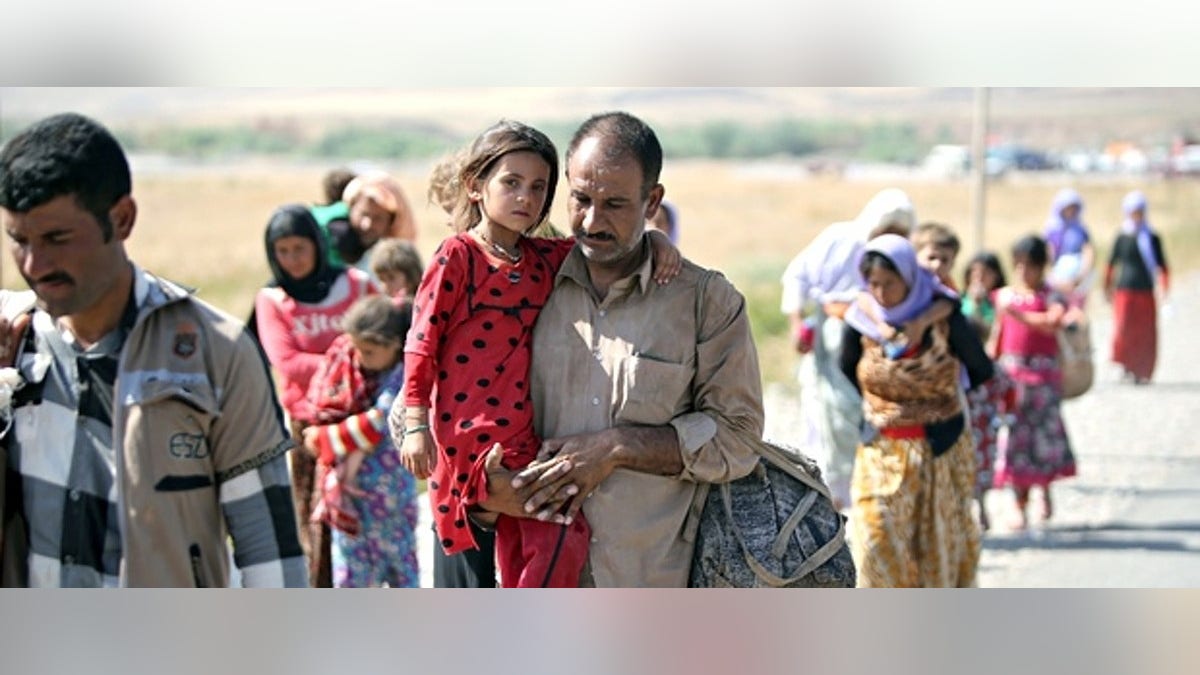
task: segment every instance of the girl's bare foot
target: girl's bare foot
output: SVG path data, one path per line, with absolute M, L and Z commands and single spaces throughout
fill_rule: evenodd
M 1049 520 L 1053 513 L 1052 504 L 1048 486 L 1042 490 L 1042 503 L 1041 516 L 1043 520 Z
M 1026 516 L 1023 512 L 1012 518 L 1008 523 L 1008 528 L 1013 531 L 1025 531 L 1028 527 L 1028 521 Z

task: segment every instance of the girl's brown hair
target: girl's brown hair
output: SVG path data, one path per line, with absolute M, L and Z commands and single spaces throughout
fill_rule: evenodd
M 546 198 L 536 222 L 530 229 L 536 227 L 546 220 L 551 207 L 558 179 L 558 160 L 556 148 L 551 140 L 541 131 L 517 121 L 501 120 L 486 130 L 476 138 L 461 160 L 452 215 L 452 227 L 457 232 L 464 232 L 482 221 L 481 206 L 469 198 L 470 187 L 478 181 L 486 179 L 500 158 L 510 153 L 524 151 L 536 153 L 549 165 L 549 175 Z
M 373 294 L 361 298 L 354 302 L 342 318 L 342 330 L 354 338 L 385 346 L 396 344 L 403 344 L 411 323 L 411 305 L 407 302 L 397 303 L 383 295 Z

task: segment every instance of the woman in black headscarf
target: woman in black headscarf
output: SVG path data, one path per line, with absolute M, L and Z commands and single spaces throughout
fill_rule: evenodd
M 309 382 L 324 359 L 325 351 L 341 332 L 341 317 L 354 301 L 378 290 L 365 273 L 355 269 L 332 265 L 328 259 L 326 240 L 308 206 L 290 203 L 277 209 L 268 221 L 265 236 L 266 253 L 273 279 L 257 293 L 255 304 L 255 322 L 264 351 L 275 372 L 282 404 L 289 417 L 297 447 L 291 458 L 293 491 L 300 522 L 301 541 L 309 557 L 311 585 L 326 587 L 331 586 L 328 525 L 308 525 L 313 503 L 313 479 L 315 471 L 315 457 L 302 446 L 302 429 L 311 419 L 311 407 L 306 398 Z

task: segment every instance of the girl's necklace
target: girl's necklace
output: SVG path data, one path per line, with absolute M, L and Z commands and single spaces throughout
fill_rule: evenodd
M 520 262 L 522 255 L 518 245 L 515 253 L 511 252 L 506 248 L 498 243 L 492 240 L 481 227 L 476 227 L 474 231 L 481 241 L 488 245 L 497 255 L 513 263 Z

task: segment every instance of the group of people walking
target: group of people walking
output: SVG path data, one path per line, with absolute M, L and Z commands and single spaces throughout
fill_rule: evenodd
M 246 586 L 416 586 L 416 501 L 422 479 L 433 511 L 439 585 L 492 586 L 521 586 L 687 586 L 699 486 L 738 479 L 755 468 L 762 429 L 761 379 L 744 298 L 728 281 L 681 258 L 676 211 L 655 222 L 663 202 L 662 149 L 652 128 L 628 113 L 596 114 L 578 129 L 565 154 L 570 238 L 530 236 L 558 232 L 546 221 L 559 175 L 558 151 L 545 134 L 520 122 L 500 121 L 440 167 L 431 183 L 454 231 L 425 263 L 411 246 L 417 230 L 404 194 L 386 174 L 330 173 L 324 204 L 283 204 L 267 217 L 263 241 L 271 279 L 258 293 L 249 326 L 131 263 L 124 248 L 138 214 L 125 152 L 107 129 L 90 118 L 68 112 L 41 120 L 11 139 L 0 153 L 0 215 L 29 292 L 0 291 L 1 478 L 0 582 L 23 586 L 228 586 L 233 564 Z M 688 321 L 660 322 L 678 307 L 688 307 Z M 495 555 L 481 553 L 494 536 Z
M 1075 475 L 1075 459 L 1061 413 L 1064 362 L 1060 355 L 1061 333 L 1084 329 L 1088 292 L 1095 276 L 1096 249 L 1082 220 L 1083 200 L 1075 190 L 1063 189 L 1055 198 L 1043 234 L 1023 236 L 1011 245 L 1008 275 L 997 254 L 981 250 L 968 261 L 959 286 L 951 274 L 961 244 L 951 228 L 939 222 L 917 223 L 912 202 L 894 187 L 876 194 L 855 220 L 829 226 L 792 260 L 783 276 L 782 310 L 791 318 L 793 344 L 800 354 L 800 404 L 807 446 L 821 456 L 828 483 L 849 515 L 859 586 L 974 586 L 982 531 L 992 527 L 983 496 L 993 487 L 1011 488 L 1018 514 L 1010 528 L 1028 528 L 1030 492 L 1039 492 L 1041 520 L 1053 516 L 1052 482 Z M 1156 290 L 1165 295 L 1169 279 L 1161 240 L 1148 223 L 1146 196 L 1134 190 L 1123 201 L 1124 219 L 1103 272 L 1104 295 L 1113 303 L 1114 327 L 1111 356 L 1132 383 L 1147 384 L 1153 372 L 1156 350 Z
M 0 217 L 28 291 L 0 291 L 0 583 L 21 586 L 224 586 L 236 565 L 244 586 L 418 586 L 417 499 L 430 500 L 437 587 L 687 586 L 702 485 L 740 480 L 759 466 L 764 417 L 759 366 L 744 296 L 722 275 L 689 262 L 678 250 L 678 211 L 664 200 L 662 148 L 654 131 L 639 118 L 619 111 L 589 117 L 572 136 L 560 169 L 558 150 L 544 133 L 519 121 L 499 121 L 434 169 L 429 188 L 452 230 L 427 261 L 414 248 L 418 228 L 404 191 L 386 172 L 330 172 L 321 204 L 285 203 L 266 216 L 263 243 L 270 273 L 245 324 L 132 262 L 124 249 L 138 215 L 125 151 L 102 124 L 73 112 L 45 118 L 14 136 L 0 152 Z M 1043 517 L 1050 515 L 1049 483 L 1075 471 L 1061 416 L 1056 334 L 1079 311 L 1094 255 L 1077 200 L 1063 199 L 1046 237 L 1025 237 L 1013 246 L 1008 276 L 994 254 L 973 257 L 959 287 L 950 276 L 960 245 L 949 227 L 919 221 L 904 192 L 889 188 L 872 199 L 858 217 L 823 231 L 787 268 L 783 300 L 801 353 L 809 449 L 827 451 L 827 479 L 838 508 L 848 509 L 859 586 L 972 586 L 981 538 L 975 503 L 988 486 L 1011 486 L 1023 514 L 1031 487 L 1041 487 Z M 1154 310 L 1153 285 L 1168 280 L 1161 242 L 1148 224 L 1144 196 L 1133 194 L 1104 279 L 1122 326 L 1113 354 L 1136 382 L 1149 381 L 1154 359 L 1143 325 Z M 561 171 L 568 184 L 566 238 L 547 220 Z

